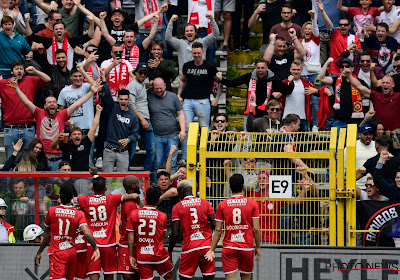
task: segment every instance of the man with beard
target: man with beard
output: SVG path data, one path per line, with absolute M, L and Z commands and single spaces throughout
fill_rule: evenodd
M 2 101 L 3 119 L 5 123 L 4 136 L 4 144 L 6 152 L 6 157 L 9 158 L 13 152 L 13 143 L 17 143 L 18 139 L 22 139 L 23 143 L 23 149 L 26 149 L 31 141 L 35 138 L 35 126 L 33 117 L 29 111 L 19 99 L 12 88 L 8 87 L 6 84 L 15 79 L 18 83 L 21 89 L 29 100 L 33 102 L 36 90 L 42 87 L 51 81 L 50 77 L 44 73 L 37 70 L 31 66 L 25 69 L 23 61 L 15 61 L 12 63 L 11 70 L 12 78 L 0 80 L 0 97 Z M 25 72 L 36 75 L 37 76 L 24 76 Z
M 107 78 L 107 82 L 113 99 L 115 102 L 117 99 L 117 93 L 121 90 L 126 88 L 129 83 L 130 78 L 134 79 L 133 68 L 131 64 L 128 60 L 122 59 L 124 50 L 123 46 L 119 43 L 115 43 L 115 44 L 112 48 L 111 54 L 112 58 L 108 60 L 103 61 L 101 65 L 101 69 L 104 69 L 104 73 Z
M 151 57 L 148 61 L 149 75 L 149 81 L 153 80 L 158 77 L 162 78 L 166 84 L 166 88 L 168 91 L 172 91 L 171 81 L 176 76 L 175 69 L 175 62 L 172 60 L 167 60 L 163 58 L 163 53 L 164 45 L 161 41 L 156 39 L 151 42 L 150 49 Z
M 57 11 L 61 14 L 63 23 L 65 24 L 65 28 L 70 32 L 71 36 L 75 37 L 79 35 L 79 29 L 81 25 L 81 16 L 82 14 L 80 9 L 74 4 L 73 0 L 62 0 L 61 3 L 62 3 L 62 7 L 57 9 Z M 34 0 L 35 4 L 40 8 L 46 13 L 49 14 L 52 9 L 51 5 L 48 5 L 43 2 L 43 0 Z
M 268 63 L 265 59 L 261 58 L 255 61 L 256 69 L 250 72 L 232 80 L 227 80 L 222 77 L 222 73 L 217 73 L 216 75 L 219 81 L 224 85 L 228 87 L 235 87 L 244 84 L 248 84 L 248 93 L 245 114 L 244 128 L 246 131 L 247 115 L 250 114 L 250 104 L 255 103 L 257 107 L 252 111 L 253 119 L 262 117 L 268 114 L 265 110 L 269 100 L 282 98 L 282 94 L 289 94 L 293 91 L 294 83 L 285 84 L 281 80 L 277 79 L 272 71 L 268 69 Z
M 130 82 L 126 88 L 130 93 L 130 98 L 129 107 L 136 115 L 140 121 L 139 126 L 139 133 L 146 150 L 146 154 L 144 164 L 144 170 L 151 172 L 153 166 L 154 152 L 155 152 L 153 128 L 150 121 L 150 116 L 148 108 L 147 91 L 144 81 L 148 76 L 148 69 L 146 64 L 140 63 L 135 71 L 135 79 L 131 82 Z M 133 142 L 130 146 L 129 151 L 129 164 L 131 164 L 136 151 L 136 147 L 137 143 Z
M 15 89 L 15 91 L 22 102 L 28 109 L 34 117 L 36 121 L 36 129 L 37 139 L 41 140 L 43 144 L 43 149 L 48 160 L 51 171 L 57 171 L 58 163 L 61 161 L 60 152 L 51 148 L 51 143 L 55 136 L 59 134 L 63 129 L 65 123 L 76 109 L 77 109 L 84 103 L 92 97 L 94 93 L 100 90 L 102 88 L 97 84 L 91 87 L 91 91 L 79 99 L 68 108 L 60 111 L 58 111 L 57 99 L 53 96 L 48 96 L 45 100 L 44 109 L 36 107 L 20 89 L 17 83 L 8 82 L 10 83 L 6 84 Z
M 136 67 L 139 62 L 141 53 L 147 50 L 152 40 L 156 34 L 159 20 L 159 13 L 155 13 L 153 17 L 154 23 L 148 36 L 144 40 L 140 42 L 136 45 L 135 43 L 136 39 L 135 34 L 136 31 L 129 29 L 125 31 L 123 38 L 123 52 L 122 59 L 125 59 L 129 61 L 134 69 L 136 69 Z M 101 22 L 101 26 L 103 31 L 103 35 L 107 40 L 111 46 L 115 45 L 117 41 L 109 34 L 105 24 L 104 18 L 105 18 L 107 13 L 103 12 L 100 14 Z M 138 24 L 133 26 L 137 31 L 138 27 Z
M 292 27 L 301 39 L 301 28 L 298 24 L 292 23 L 292 18 L 294 15 L 292 6 L 289 4 L 283 4 L 281 12 L 282 22 L 275 25 L 271 28 L 270 34 L 276 34 L 278 38 L 279 37 L 283 37 L 286 42 L 290 42 L 290 46 L 293 39 L 293 38 L 289 32 Z M 270 45 L 271 43 L 271 38 L 270 40 Z
M 382 78 L 381 83 L 382 93 L 369 89 L 361 84 L 357 79 L 352 76 L 350 71 L 347 69 L 342 73 L 348 78 L 351 85 L 355 87 L 365 97 L 371 100 L 374 106 L 376 119 L 380 121 L 384 125 L 385 129 L 393 132 L 396 136 L 393 140 L 393 148 L 396 149 L 396 153 L 399 157 L 400 153 L 400 143 L 395 139 L 400 139 L 400 113 L 398 109 L 400 105 L 400 92 L 394 92 L 393 89 L 395 85 L 392 77 L 388 75 Z
M 51 10 L 48 15 L 47 22 L 44 24 L 40 24 L 32 27 L 32 31 L 38 35 L 39 36 L 47 37 L 49 38 L 53 38 L 54 34 L 53 27 L 55 23 L 60 22 L 62 21 L 62 17 L 60 13 L 57 11 Z M 72 37 L 68 30 L 66 31 L 66 35 L 67 39 Z
M 105 148 L 103 154 L 103 172 L 113 172 L 115 163 L 116 165 L 116 172 L 127 172 L 129 168 L 129 161 L 128 144 L 137 142 L 139 130 L 139 121 L 136 115 L 128 108 L 129 100 L 129 96 L 130 92 L 128 90 L 124 89 L 118 91 L 118 95 L 117 104 L 113 99 L 109 86 L 105 81 L 105 71 L 101 68 L 101 72 L 103 83 L 103 94 L 104 92 L 102 103 L 104 109 L 109 112 L 109 117 L 106 141 L 105 142 Z
M 88 34 L 80 36 L 68 38 L 65 36 L 66 32 L 65 25 L 63 22 L 58 22 L 53 26 L 55 34 L 53 38 L 42 37 L 37 35 L 32 32 L 29 22 L 29 14 L 25 14 L 26 26 L 26 34 L 29 40 L 39 43 L 42 43 L 47 52 L 47 59 L 49 63 L 54 65 L 56 64 L 55 57 L 55 51 L 58 49 L 64 49 L 67 54 L 67 67 L 69 70 L 73 68 L 74 54 L 74 49 L 77 45 L 85 43 L 90 40 L 93 34 L 93 23 L 90 28 L 92 32 L 88 32 Z M 88 35 L 90 33 L 91 37 Z
M 63 131 L 58 135 L 54 138 L 51 144 L 51 148 L 57 150 L 61 150 L 62 154 L 62 159 L 71 163 L 71 167 L 72 171 L 87 171 L 89 168 L 89 154 L 90 156 L 92 142 L 94 141 L 95 137 L 96 130 L 99 124 L 101 111 L 104 109 L 97 103 L 96 110 L 96 114 L 94 118 L 93 123 L 89 131 L 85 137 L 81 128 L 76 126 L 71 129 L 69 135 L 71 140 L 66 142 L 63 141 L 64 133 Z
M 369 51 L 372 55 L 374 63 L 381 67 L 386 71 L 386 70 L 390 64 L 392 57 L 392 53 L 396 51 L 398 43 L 392 36 L 388 36 L 389 26 L 385 23 L 378 23 L 376 33 L 372 34 L 371 36 L 367 33 L 365 38 L 366 50 Z
M 0 74 L 4 78 L 2 79 L 11 77 L 10 72 L 10 68 L 13 62 L 17 60 L 25 61 L 25 56 L 29 54 L 32 55 L 31 49 L 28 43 L 23 36 L 13 31 L 14 19 L 8 16 L 4 16 L 1 20 L 1 26 L 3 30 L 0 33 Z
M 269 68 L 275 75 L 278 79 L 283 80 L 290 76 L 290 69 L 292 62 L 296 59 L 302 60 L 302 58 L 307 54 L 302 44 L 297 37 L 297 33 L 294 28 L 290 28 L 288 32 L 290 39 L 289 41 L 273 33 L 270 34 L 270 43 L 267 48 L 263 56 L 263 57 L 268 63 Z M 293 42 L 296 49 L 291 51 L 288 46 L 288 42 Z
M 185 117 L 183 112 L 181 103 L 175 93 L 166 91 L 166 86 L 164 82 L 161 78 L 156 78 L 154 81 L 154 93 L 152 92 L 148 94 L 148 100 L 150 116 L 150 120 L 153 126 L 155 145 L 155 155 L 153 167 L 153 171 L 156 171 L 167 160 L 171 145 L 175 145 L 177 148 L 179 141 L 182 142 L 186 139 L 185 124 Z M 177 171 L 176 162 L 177 164 L 177 153 L 175 153 L 172 159 L 172 174 Z M 177 135 L 178 127 L 176 117 L 178 117 L 180 131 L 179 136 Z M 155 172 L 152 175 L 152 180 L 156 183 Z
M 104 13 L 100 13 L 100 25 L 103 32 L 104 29 L 108 36 L 103 33 L 104 38 L 101 42 L 99 47 L 100 51 L 100 59 L 106 59 L 110 58 L 109 52 L 114 44 L 115 43 L 111 44 L 110 41 L 112 42 L 110 36 L 114 39 L 116 43 L 123 43 L 123 40 L 126 30 L 131 30 L 138 34 L 140 26 L 141 26 L 153 18 L 153 16 L 157 16 L 161 13 L 161 9 L 144 17 L 137 22 L 130 24 L 125 24 L 125 20 L 122 9 L 117 7 L 111 11 L 111 25 L 106 24 L 102 17 L 108 14 Z

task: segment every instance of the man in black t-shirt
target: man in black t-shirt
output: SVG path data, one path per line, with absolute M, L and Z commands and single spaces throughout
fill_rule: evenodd
M 188 62 L 183 65 L 182 73 L 178 93 L 178 97 L 183 104 L 183 110 L 186 122 L 186 132 L 188 131 L 189 123 L 193 121 L 194 117 L 197 116 L 201 127 L 209 127 L 211 106 L 210 101 L 210 96 L 214 82 L 214 78 L 217 72 L 217 68 L 213 65 L 203 59 L 204 50 L 202 45 L 199 41 L 192 44 L 192 55 L 194 60 Z M 186 139 L 182 146 L 182 159 L 186 160 Z
M 70 131 L 70 140 L 68 140 L 68 137 L 62 132 L 54 138 L 51 144 L 52 149 L 61 150 L 62 152 L 62 160 L 70 162 L 72 171 L 85 171 L 89 170 L 89 159 L 92 143 L 94 141 L 95 135 L 96 130 L 99 124 L 101 111 L 104 109 L 100 105 L 96 105 L 96 113 L 94 118 L 93 123 L 86 137 L 82 138 L 82 130 L 78 127 L 73 127 Z M 65 138 L 68 141 L 64 141 Z
M 295 51 L 288 49 L 288 45 L 284 38 L 275 36 L 277 34 L 270 34 L 270 43 L 267 48 L 263 56 L 263 57 L 268 63 L 269 68 L 275 75 L 278 79 L 283 80 L 291 75 L 290 71 L 290 67 L 294 59 L 302 60 L 302 59 L 306 53 L 304 48 L 297 37 L 296 32 L 294 28 L 289 28 L 289 36 L 291 37 L 291 41 L 293 42 L 296 49 Z

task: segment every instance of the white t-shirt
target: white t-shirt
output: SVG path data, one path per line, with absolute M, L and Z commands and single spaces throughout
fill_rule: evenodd
M 82 129 L 90 129 L 92 125 L 94 117 L 93 96 L 91 98 L 76 110 L 71 116 L 71 118 L 74 122 L 74 126 L 80 127 Z M 69 107 L 80 98 L 85 95 L 90 91 L 90 84 L 84 82 L 80 88 L 72 88 L 72 85 L 69 86 L 62 89 L 58 98 L 58 104 L 67 108 Z
M 400 9 L 397 9 L 395 5 L 394 6 L 393 4 L 392 9 L 388 14 L 387 12 L 383 11 L 380 13 L 379 17 L 376 18 L 376 22 L 378 23 L 382 22 L 386 23 L 390 27 L 393 25 L 394 21 L 398 18 L 400 18 Z M 400 39 L 400 29 L 399 29 L 393 34 L 390 35 L 395 38 L 399 43 Z
M 74 51 L 72 47 L 68 41 L 67 63 L 67 69 L 70 70 L 73 68 L 74 55 Z M 47 49 L 47 58 L 50 65 L 53 65 L 53 60 L 52 45 L 48 48 Z M 62 49 L 63 43 L 64 42 L 57 42 L 58 46 L 58 49 Z
M 361 68 L 358 74 L 358 79 L 360 79 L 364 81 L 368 86 L 369 88 L 371 87 L 370 72 L 364 72 Z M 371 101 L 363 96 L 362 97 L 362 102 L 364 107 L 368 107 Z
M 128 67 L 128 72 L 132 72 L 133 70 L 133 68 L 131 64 L 128 60 L 123 60 L 120 65 L 118 65 L 114 68 L 116 68 L 116 73 L 117 77 L 119 77 L 119 73 L 121 66 L 122 63 L 126 63 L 126 64 Z M 103 61 L 100 68 L 108 68 L 111 64 L 113 60 L 114 59 L 109 59 L 104 61 Z M 114 95 L 112 96 L 114 101 L 117 101 L 117 95 Z M 131 78 L 129 78 L 129 83 L 131 80 Z
M 300 78 L 298 81 L 294 80 L 294 84 L 295 86 L 293 92 L 290 94 L 286 95 L 286 99 L 285 103 L 284 114 L 283 118 L 284 118 L 289 114 L 297 114 L 300 118 L 305 120 L 306 119 L 305 108 L 305 99 L 304 86 Z
M 318 74 L 318 72 L 314 73 L 310 73 L 307 69 L 305 65 L 305 62 L 313 64 L 320 64 L 320 37 L 313 36 L 311 40 L 307 42 L 306 42 L 304 38 L 300 40 L 306 52 L 306 54 L 303 60 L 302 64 L 303 70 L 301 74 L 301 75 L 305 75 Z

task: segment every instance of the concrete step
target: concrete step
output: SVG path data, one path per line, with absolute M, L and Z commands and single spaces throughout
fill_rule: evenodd
M 249 52 L 239 51 L 241 52 L 230 51 L 228 54 L 228 67 L 242 67 L 246 66 L 248 67 L 254 63 L 261 56 L 259 51 L 247 51 Z
M 241 85 L 243 86 L 234 87 L 230 87 L 226 88 L 226 96 L 227 98 L 238 97 L 246 99 L 248 94 L 247 85 Z
M 229 126 L 232 127 L 236 128 L 237 131 L 243 131 L 244 117 L 243 115 L 230 115 L 229 118 Z M 228 111 L 228 106 L 227 108 L 227 113 Z
M 228 105 L 232 111 L 231 113 L 237 114 L 239 115 L 243 115 L 245 110 L 246 103 L 246 99 L 238 98 L 227 98 L 226 101 L 226 105 L 228 109 Z
M 248 73 L 254 70 L 255 66 L 254 65 L 250 65 L 247 67 L 228 67 L 228 70 L 226 75 L 227 79 L 230 79 L 238 77 Z

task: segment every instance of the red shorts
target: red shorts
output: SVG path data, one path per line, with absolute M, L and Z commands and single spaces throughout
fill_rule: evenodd
M 181 254 L 179 266 L 179 274 L 184 277 L 189 278 L 193 277 L 199 266 L 203 276 L 214 275 L 215 273 L 215 259 L 211 262 L 205 259 L 204 256 L 209 250 L 209 248 L 203 248 L 203 249 L 192 251 L 188 253 Z
M 116 246 L 106 247 L 99 247 L 100 253 L 100 257 L 96 262 L 91 259 L 94 250 L 91 246 L 87 246 L 87 275 L 94 274 L 100 274 L 102 268 L 105 274 L 114 274 L 118 272 L 117 257 L 117 253 Z
M 71 248 L 66 250 L 56 252 L 50 255 L 49 256 L 49 280 L 56 279 L 62 279 L 73 280 L 75 275 L 75 270 L 77 259 L 76 255 L 77 255 L 75 248 Z
M 131 266 L 129 256 L 129 248 L 127 247 L 118 246 L 118 273 L 125 274 L 134 274 L 136 270 Z M 135 254 L 135 249 L 134 252 Z
M 241 273 L 249 274 L 253 272 L 254 258 L 254 250 L 248 251 L 239 250 L 227 248 L 223 248 L 222 253 L 222 263 L 223 273 L 226 274 L 232 273 L 238 271 Z
M 84 252 L 78 252 L 77 255 L 77 261 L 75 275 L 75 280 L 87 279 L 86 278 L 87 258 L 87 253 L 86 251 Z
M 167 258 L 163 260 L 160 262 L 155 263 L 147 264 L 138 263 L 138 267 L 139 275 L 141 280 L 146 280 L 153 279 L 154 277 L 153 271 L 156 270 L 159 274 L 159 275 L 163 277 L 168 273 L 174 269 L 171 259 L 168 256 Z

